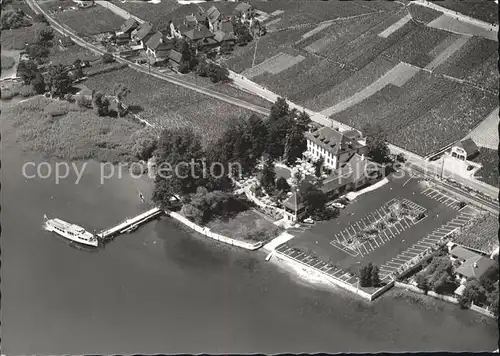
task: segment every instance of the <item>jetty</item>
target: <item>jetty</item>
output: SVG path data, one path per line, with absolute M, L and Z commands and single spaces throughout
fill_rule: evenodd
M 158 216 L 164 212 L 164 211 L 156 207 L 152 209 L 140 214 L 133 218 L 129 218 L 119 224 L 108 229 L 100 232 L 97 235 L 98 238 L 103 241 L 109 240 L 118 234 L 122 234 L 124 233 L 133 231 L 137 228 L 142 224 Z

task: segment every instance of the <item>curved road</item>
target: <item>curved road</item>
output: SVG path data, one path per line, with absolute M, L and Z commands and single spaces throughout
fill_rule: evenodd
M 178 78 L 174 78 L 158 72 L 151 72 L 147 69 L 139 65 L 132 62 L 116 56 L 114 56 L 118 62 L 127 64 L 133 69 L 138 71 L 186 88 L 214 98 L 267 116 L 270 114 L 270 110 L 224 94 L 208 89 L 199 87 L 191 83 Z M 100 48 L 86 41 L 64 26 L 60 24 L 53 19 L 37 4 L 35 0 L 26 0 L 27 3 L 34 12 L 43 14 L 47 19 L 52 27 L 59 32 L 72 38 L 73 41 L 81 46 L 101 55 L 107 52 Z

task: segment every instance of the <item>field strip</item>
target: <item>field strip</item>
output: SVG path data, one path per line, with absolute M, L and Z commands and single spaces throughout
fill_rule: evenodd
M 266 27 L 268 27 L 277 23 L 281 21 L 281 18 L 277 18 L 277 19 L 272 20 L 266 23 L 265 22 Z
M 376 93 L 387 85 L 399 81 L 403 76 L 407 81 L 418 72 L 418 68 L 407 64 L 403 62 L 401 62 L 383 76 L 359 92 L 337 104 L 322 111 L 321 112 L 322 115 L 329 116 L 333 115 L 361 102 Z
M 243 75 L 249 79 L 253 77 L 257 76 L 265 72 L 266 70 L 266 66 L 270 66 L 270 64 L 275 62 L 277 61 L 284 56 L 289 59 L 289 58 L 293 57 L 282 52 L 281 52 L 279 53 L 251 68 L 246 69 L 242 74 Z
M 318 26 L 310 31 L 302 35 L 301 39 L 295 42 L 295 44 L 297 44 L 306 39 L 318 33 L 327 28 L 333 24 L 333 22 L 329 22 L 331 23 L 323 23 Z
M 424 69 L 433 70 L 442 64 L 448 59 L 462 47 L 466 44 L 471 37 L 469 36 L 463 35 L 456 40 L 443 51 L 432 60 Z
M 305 59 L 307 58 L 301 55 L 297 55 L 299 56 L 292 57 L 284 61 L 280 61 L 276 63 L 270 68 L 266 71 L 271 73 L 272 74 L 277 74 L 299 63 Z
M 471 137 L 478 146 L 487 148 L 492 149 L 498 149 L 499 141 L 498 124 L 499 126 L 499 108 L 497 107 L 494 111 L 469 134 L 465 138 Z
M 443 15 L 426 25 L 429 27 L 440 29 L 459 34 L 474 35 L 478 36 L 498 42 L 497 31 L 490 30 L 468 23 L 459 20 L 449 15 L 443 14 Z
M 406 24 L 412 19 L 412 15 L 408 14 L 406 16 L 399 20 L 395 23 L 379 34 L 380 37 L 386 38 L 388 37 Z

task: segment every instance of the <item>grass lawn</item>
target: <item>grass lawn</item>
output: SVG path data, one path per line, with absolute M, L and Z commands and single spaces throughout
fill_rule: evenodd
M 125 100 L 126 104 L 137 108 L 136 113 L 142 118 L 156 122 L 165 127 L 174 127 L 191 126 L 197 133 L 201 135 L 205 143 L 216 140 L 226 128 L 229 121 L 239 117 L 249 117 L 252 113 L 251 111 L 223 102 L 184 88 L 133 70 L 129 68 L 125 68 L 108 73 L 99 74 L 88 79 L 85 83 L 89 88 L 104 92 L 110 93 L 116 81 L 123 83 L 132 91 Z
M 478 179 L 493 186 L 498 187 L 500 182 L 499 181 L 499 158 L 497 150 L 489 149 L 482 147 L 480 149 L 480 153 L 477 157 L 472 160 L 475 162 L 480 163 L 484 166 L 477 173 L 476 175 Z
M 30 85 L 25 85 L 20 83 L 7 81 L 1 83 L 0 88 L 1 86 L 1 98 L 6 100 L 11 99 L 17 96 L 28 97 L 35 95 L 35 93 Z
M 431 8 L 414 4 L 410 4 L 408 7 L 408 10 L 414 19 L 415 19 L 426 24 L 431 22 L 441 16 L 443 13 L 440 12 Z
M 123 3 L 120 1 L 113 0 L 112 3 L 145 21 L 149 21 L 156 25 L 161 23 L 168 23 L 168 20 L 165 22 L 165 17 L 169 18 L 171 13 L 179 8 L 183 8 L 190 13 L 193 11 L 200 11 L 196 5 L 181 5 L 175 0 L 162 0 L 159 4 L 154 4 L 147 2 L 127 2 Z
M 219 220 L 208 223 L 207 225 L 212 231 L 224 236 L 244 241 L 265 241 L 276 237 L 280 232 L 279 228 L 271 222 L 252 210 L 247 210 L 237 214 L 236 216 L 224 221 Z
M 12 68 L 15 64 L 16 63 L 15 59 L 9 56 L 7 56 L 1 55 L 1 69 L 3 70 Z
M 132 160 L 131 150 L 134 143 L 131 139 L 131 134 L 143 127 L 126 118 L 100 117 L 92 110 L 79 108 L 76 104 L 71 104 L 65 101 L 53 100 L 38 96 L 2 111 L 2 138 L 13 139 L 22 145 L 24 150 L 38 152 L 48 157 L 53 157 L 68 160 L 95 159 L 100 161 L 117 162 Z
M 50 54 L 49 59 L 53 64 L 60 64 L 67 65 L 72 64 L 75 60 L 79 59 L 83 61 L 93 61 L 99 58 L 96 54 L 79 46 L 75 44 L 64 49 L 58 45 L 54 45 L 52 49 Z
M 477 19 L 491 23 L 499 24 L 498 11 L 498 5 L 494 1 L 474 0 L 469 0 L 465 1 L 459 0 L 431 0 L 429 1 L 434 2 L 438 5 L 446 8 Z
M 105 32 L 109 32 L 117 30 L 124 23 L 124 19 L 113 13 L 112 11 L 100 6 L 95 6 L 91 8 L 76 10 L 71 10 L 60 12 L 55 15 L 55 19 L 68 26 L 78 34 L 89 36 Z
M 19 9 L 23 11 L 28 17 L 32 17 L 36 14 L 33 11 L 25 1 L 21 0 L 13 0 L 11 1 L 10 1 L 6 4 L 2 4 L 2 11 L 4 11 L 12 9 Z
M 0 40 L 2 49 L 13 50 L 21 50 L 25 48 L 26 43 L 33 43 L 35 40 L 36 27 L 40 25 L 34 25 L 27 27 L 10 30 L 2 30 Z

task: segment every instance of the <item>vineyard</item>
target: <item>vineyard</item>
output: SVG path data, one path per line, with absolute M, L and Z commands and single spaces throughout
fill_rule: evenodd
M 252 112 L 193 91 L 135 71 L 129 68 L 125 68 L 108 73 L 99 74 L 88 79 L 85 85 L 91 89 L 111 94 L 114 83 L 119 82 L 125 84 L 131 92 L 125 101 L 129 107 L 133 107 L 139 116 L 151 122 L 159 124 L 164 127 L 192 127 L 203 139 L 205 143 L 216 140 L 225 129 L 229 121 L 242 116 L 246 117 L 250 116 Z
M 454 241 L 455 243 L 490 254 L 498 245 L 498 238 L 499 226 L 498 217 L 492 215 L 488 215 L 481 218 L 478 222 L 461 233 Z

